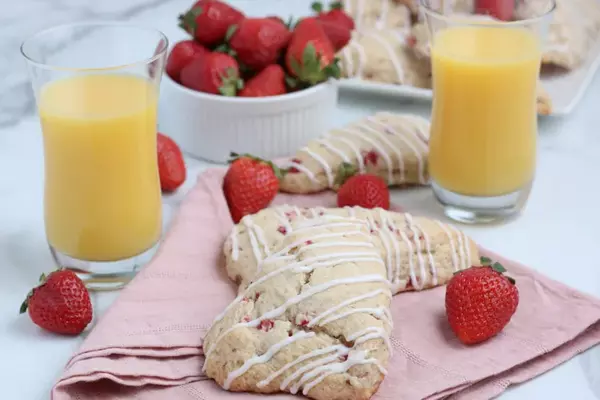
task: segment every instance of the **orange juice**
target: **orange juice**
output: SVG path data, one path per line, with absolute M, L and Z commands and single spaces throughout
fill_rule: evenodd
M 523 29 L 494 27 L 463 26 L 449 28 L 438 32 L 433 41 L 432 54 L 434 98 L 431 130 L 429 167 L 432 178 L 442 187 L 455 193 L 473 196 L 497 196 L 507 194 L 523 188 L 533 180 L 535 165 L 537 119 L 536 110 L 536 86 L 539 73 L 540 57 L 540 44 L 534 32 Z
M 152 247 L 159 238 L 161 230 L 161 198 L 156 149 L 157 92 L 150 82 L 132 75 L 105 75 L 79 76 L 51 82 L 41 89 L 39 107 L 45 150 L 45 221 L 48 240 L 55 249 L 74 258 L 91 261 L 115 261 L 135 256 Z

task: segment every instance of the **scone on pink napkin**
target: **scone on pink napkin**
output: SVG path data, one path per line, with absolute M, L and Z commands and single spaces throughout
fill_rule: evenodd
M 202 338 L 213 320 L 235 297 L 235 286 L 226 278 L 222 264 L 222 244 L 233 225 L 221 189 L 224 169 L 212 169 L 201 175 L 196 186 L 187 197 L 155 259 L 130 283 L 92 331 L 78 352 L 67 365 L 63 375 L 52 391 L 53 400 L 80 399 L 197 399 L 201 400 L 259 398 L 258 395 L 225 392 L 202 374 Z M 391 341 L 395 351 L 390 363 L 387 376 L 374 399 L 437 399 L 449 396 L 453 399 L 488 399 L 500 394 L 507 386 L 531 379 L 600 342 L 600 301 L 549 279 L 519 264 L 485 252 L 489 256 L 502 262 L 517 280 L 520 294 L 520 305 L 510 323 L 500 335 L 478 346 L 466 347 L 457 340 L 446 323 L 444 307 L 445 287 L 421 292 L 399 294 L 393 299 L 391 309 L 395 323 Z M 279 195 L 276 202 L 308 206 L 335 206 L 335 194 L 325 193 L 317 196 Z M 274 399 L 296 399 L 294 395 L 282 394 L 268 397 Z

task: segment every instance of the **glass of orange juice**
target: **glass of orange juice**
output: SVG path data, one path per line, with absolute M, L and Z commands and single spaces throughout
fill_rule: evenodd
M 461 222 L 476 223 L 503 220 L 519 213 L 527 201 L 535 174 L 536 156 L 537 117 L 536 101 L 543 42 L 555 4 L 553 0 L 535 0 L 535 6 L 522 9 L 523 16 L 518 19 L 519 7 L 512 18 L 503 11 L 503 21 L 488 15 L 468 15 L 448 12 L 438 0 L 421 0 L 422 10 L 430 33 L 433 82 L 433 103 L 430 142 L 429 168 L 435 197 L 443 204 L 447 217 Z M 484 0 L 492 9 L 506 9 L 493 0 Z M 494 0 L 500 3 L 514 0 Z
M 56 27 L 38 33 L 22 44 L 21 50 L 28 64 L 43 134 L 45 176 L 44 209 L 46 234 L 51 252 L 58 266 L 75 270 L 91 289 L 113 289 L 124 285 L 152 255 L 162 232 L 161 201 L 156 144 L 158 94 L 168 43 L 166 36 L 157 30 L 114 23 L 80 23 Z

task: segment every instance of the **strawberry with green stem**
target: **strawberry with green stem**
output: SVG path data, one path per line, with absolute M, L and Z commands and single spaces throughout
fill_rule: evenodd
M 338 65 L 338 60 L 335 56 L 335 50 L 331 42 L 325 33 L 320 23 L 314 18 L 305 18 L 298 23 L 295 28 L 289 45 L 286 54 L 286 64 L 289 74 L 300 81 L 307 83 L 312 86 L 325 81 L 330 78 L 339 78 L 340 74 L 340 69 Z
M 223 185 L 223 190 L 233 220 L 236 224 L 246 215 L 255 213 L 269 206 L 279 191 L 279 182 L 285 172 L 269 161 L 266 161 L 248 154 L 239 155 L 235 153 L 231 153 L 230 166 L 224 178 Z
M 388 186 L 386 182 L 378 176 L 370 174 L 356 174 L 356 167 L 348 163 L 342 163 L 339 169 L 336 184 L 340 186 L 337 195 L 337 203 L 338 207 L 353 206 L 357 206 L 365 208 L 382 208 L 388 210 L 390 207 L 390 195 Z
M 240 23 L 245 17 L 243 13 L 226 3 L 218 0 L 199 0 L 187 12 L 179 16 L 179 26 L 191 35 L 200 43 L 206 46 L 211 47 L 221 42 L 224 38 L 228 29 L 231 25 Z
M 70 335 L 76 335 L 82 332 L 92 320 L 93 314 L 92 306 L 89 294 L 83 282 L 74 272 L 64 269 L 60 269 L 52 272 L 48 275 L 42 274 L 39 279 L 39 285 L 28 294 L 20 309 L 21 314 L 27 312 L 34 323 L 42 328 L 55 333 Z
M 468 269 L 455 273 L 446 288 L 445 307 L 449 325 L 460 341 L 466 344 L 476 344 L 487 340 L 496 335 L 507 325 L 517 309 L 519 302 L 519 293 L 514 279 L 505 275 L 506 270 L 501 264 L 486 257 L 481 257 L 481 266 L 474 266 Z
M 343 11 L 341 3 L 337 2 L 332 4 L 330 10 L 326 12 L 323 9 L 323 5 L 319 2 L 315 2 L 312 6 L 313 10 L 318 13 L 316 19 L 320 22 L 321 26 L 332 43 L 336 52 L 345 47 L 351 41 L 351 33 L 354 28 L 354 22 L 352 18 Z
M 214 52 L 194 60 L 182 70 L 180 76 L 181 84 L 191 89 L 213 94 L 220 94 L 226 96 L 235 96 L 239 90 L 243 89 L 243 82 L 240 78 L 240 73 L 238 63 L 234 58 L 227 54 Z

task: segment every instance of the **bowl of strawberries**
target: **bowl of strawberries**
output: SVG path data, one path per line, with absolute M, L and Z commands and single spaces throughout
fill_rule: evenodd
M 250 17 L 226 2 L 217 0 L 200 0 L 179 17 L 179 24 L 190 37 L 174 44 L 167 59 L 160 129 L 175 139 L 187 154 L 217 163 L 227 162 L 231 153 L 249 153 L 268 159 L 290 155 L 310 140 L 321 135 L 329 129 L 337 101 L 337 79 L 340 75 L 336 53 L 349 42 L 354 23 L 351 18 L 335 7 L 328 11 L 315 4 L 316 15 L 286 22 L 278 16 Z

